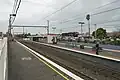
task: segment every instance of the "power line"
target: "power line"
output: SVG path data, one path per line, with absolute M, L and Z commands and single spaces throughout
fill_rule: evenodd
M 105 4 L 94 9 L 92 12 L 97 9 L 99 9 L 109 5 L 117 2 L 120 1 L 120 0 L 117 0 L 113 1 L 109 3 Z
M 95 23 L 98 24 L 103 24 L 107 23 L 116 22 L 120 21 L 120 19 L 118 20 L 110 20 L 105 22 L 99 23 Z
M 73 19 L 64 21 L 59 24 L 61 24 L 73 21 L 74 20 L 82 19 L 82 17 L 80 17 Z
M 103 11 L 96 13 L 92 14 L 91 16 L 99 15 L 100 14 L 105 13 L 119 9 L 120 9 L 120 7 L 116 7 L 118 8 L 115 8 Z M 74 20 L 83 19 L 80 17 L 78 18 L 74 18 L 76 19 L 68 20 L 61 23 L 65 23 L 70 22 Z
M 64 30 L 69 28 L 73 28 L 78 27 L 80 26 L 78 25 L 70 27 L 69 27 L 57 29 L 57 30 L 61 30 L 62 29 L 63 30 L 64 28 Z
M 116 24 L 118 25 L 102 25 L 105 26 L 109 27 L 107 26 L 112 27 L 113 27 L 117 26 L 115 27 L 120 26 L 120 24 Z
M 76 1 L 78 0 L 73 0 L 73 1 L 64 6 L 58 10 L 57 10 L 49 15 L 43 18 L 44 19 L 45 19 L 53 15 L 54 14 L 55 14 L 60 11 L 64 9 Z
M 111 2 L 98 7 L 92 10 L 92 12 L 95 10 L 102 8 L 109 5 L 117 2 L 120 1 L 120 0 L 116 0 Z M 63 23 L 72 22 L 70 21 L 76 20 L 82 18 L 80 17 L 78 18 L 71 19 L 69 20 L 65 20 L 62 22 L 60 22 L 60 24 Z M 89 12 L 85 12 L 84 14 L 91 13 Z M 77 16 L 73 16 L 76 17 L 80 15 L 75 15 Z
M 90 16 L 92 16 L 95 15 L 93 16 L 98 15 L 104 13 L 106 13 L 112 11 L 119 9 L 120 9 L 120 7 L 116 7 L 118 8 L 115 8 L 103 11 L 96 13 L 95 13 Z
M 21 0 L 19 0 L 18 6 L 15 13 L 17 14 L 18 10 L 20 6 Z
M 105 26 L 101 28 L 119 28 L 120 26 L 119 24 L 115 25 L 102 25 Z
M 17 2 L 16 1 L 16 5 L 15 10 L 16 8 L 15 13 L 17 15 L 18 10 L 20 6 L 21 0 L 19 0 L 19 2 Z M 16 16 L 15 16 L 12 21 L 12 25 L 13 24 L 16 18 Z M 18 6 L 17 4 L 18 3 Z M 17 1 L 18 1 L 18 0 L 17 0 Z
M 120 1 L 120 0 L 117 0 L 110 2 L 101 6 L 97 7 L 91 10 L 93 11 L 90 11 L 93 12 L 95 10 L 102 8 L 109 5 L 117 2 Z M 72 16 L 74 17 L 81 16 L 79 15 L 74 15 L 76 16 Z M 90 12 L 85 12 L 84 14 L 90 13 Z
M 15 11 L 15 10 L 18 0 L 14 0 L 14 3 L 12 13 L 16 12 Z
M 113 22 L 117 22 L 120 21 L 120 20 L 110 20 L 112 21 L 108 21 L 101 23 L 95 23 L 97 24 L 101 24 Z M 78 25 L 76 26 L 68 27 L 64 28 L 60 28 L 62 29 L 66 29 L 71 28 L 80 27 Z M 90 24 L 93 25 L 95 24 Z M 115 25 L 110 25 L 113 26 Z M 87 25 L 86 23 L 85 25 Z M 106 26 L 107 26 L 107 25 L 106 24 Z M 59 29 L 59 30 L 60 30 L 60 29 Z

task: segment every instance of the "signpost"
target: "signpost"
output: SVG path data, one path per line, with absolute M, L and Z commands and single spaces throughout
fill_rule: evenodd
M 88 25 L 89 35 L 89 39 L 90 37 L 90 14 L 87 14 L 86 18 L 88 21 Z

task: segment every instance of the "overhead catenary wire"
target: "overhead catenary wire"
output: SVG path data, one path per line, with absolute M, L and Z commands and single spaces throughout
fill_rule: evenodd
M 47 16 L 43 18 L 43 20 L 53 15 L 54 14 L 55 14 L 60 11 L 64 9 L 70 5 L 77 1 L 78 0 L 74 0 L 71 2 L 59 9 Z
M 14 3 L 12 13 L 15 13 L 15 11 L 17 4 L 18 0 L 14 0 Z
M 119 1 L 120 1 L 120 0 L 116 0 L 111 2 L 110 2 L 101 6 L 97 7 L 93 9 L 91 10 L 93 11 L 88 12 L 90 11 L 83 13 L 85 14 L 93 12 L 95 10 L 97 10 L 109 5 L 110 5 Z M 82 17 L 79 17 L 75 18 L 66 20 L 60 21 L 59 24 L 67 23 L 72 21 L 75 20 L 82 19 Z M 75 17 L 78 16 L 80 15 L 76 15 Z M 93 15 L 95 15 L 94 13 Z M 96 14 L 97 16 L 97 13 Z
M 54 14 L 55 14 L 60 11 L 64 9 L 76 1 L 78 0 L 73 0 L 73 1 L 69 3 L 63 7 L 58 10 L 57 10 L 49 15 L 43 18 L 42 20 L 43 20 L 53 15 Z M 120 0 L 115 0 L 113 1 L 100 6 L 93 9 L 90 11 L 93 12 L 95 10 L 102 8 L 109 5 L 117 2 L 120 1 Z M 72 21 L 72 20 L 76 20 L 78 18 L 74 18 L 76 19 L 65 20 L 65 22 L 63 20 L 63 23 L 66 23 Z M 90 12 L 86 12 L 83 14 L 85 14 Z M 75 17 L 80 15 L 75 15 L 77 16 L 72 16 Z M 36 4 L 36 3 L 35 2 L 35 4 Z M 57 22 L 58 22 L 58 21 L 57 20 Z M 61 25 L 61 22 L 60 23 Z
M 116 20 L 109 20 L 104 22 L 98 23 L 95 24 L 103 24 L 107 23 L 116 22 L 120 21 L 120 19 Z
M 65 6 L 53 13 L 53 14 L 57 13 L 57 11 L 59 12 L 61 10 L 65 8 L 76 1 L 78 0 L 76 0 L 72 1 L 72 2 Z M 104 11 L 97 13 L 96 13 L 92 15 L 96 15 L 100 14 L 114 10 L 119 9 L 120 7 L 115 9 Z M 106 5 L 114 3 L 118 1 L 119 0 L 115 0 L 117 1 L 114 1 L 111 3 L 106 4 Z M 16 9 L 16 14 L 19 8 L 19 5 Z M 68 20 L 70 21 L 61 22 L 64 23 L 69 22 L 73 20 Z M 16 17 L 14 18 L 12 23 L 13 23 Z M 73 19 L 76 20 L 81 18 L 76 18 L 78 19 Z M 21 3 L 17 4 L 20 5 L 20 4 Z M 100 8 L 99 6 L 98 8 Z M 20 0 L 20 1 L 21 1 L 22 0 Z M 101 5 L 101 7 L 102 7 L 102 6 Z
M 92 15 L 95 15 L 102 14 L 102 13 L 111 11 L 115 10 L 120 9 L 120 7 L 116 7 L 118 8 L 111 9 L 104 11 L 94 14 Z M 117 20 L 110 20 L 105 22 L 99 23 L 95 23 L 98 24 L 103 24 L 107 23 L 116 22 L 120 21 L 119 19 Z M 61 28 L 63 29 L 72 28 L 76 28 L 74 27 L 69 27 L 65 28 Z M 93 25 L 95 24 L 90 24 Z M 86 23 L 86 25 L 87 25 L 87 24 Z
M 101 22 L 101 23 L 94 23 L 99 25 L 105 24 L 105 23 L 118 22 L 120 21 L 120 19 L 117 20 L 110 20 L 105 22 Z M 75 28 L 75 27 L 79 27 L 78 25 L 77 26 L 67 27 L 66 28 L 60 28 L 60 29 L 58 29 L 59 31 L 61 29 Z M 114 26 L 114 25 L 109 25 L 109 26 Z M 91 24 L 91 25 L 94 25 L 94 24 Z M 84 24 L 87 25 L 87 24 Z M 106 26 L 108 26 L 106 25 Z M 115 26 L 117 26 L 115 25 Z
M 21 0 L 19 0 L 18 6 L 15 13 L 17 14 L 18 10 L 20 6 Z
M 100 6 L 96 8 L 91 11 L 92 12 L 95 10 L 100 9 L 104 7 L 112 4 L 120 1 L 120 0 L 116 0 L 111 2 L 110 2 L 106 4 Z
M 20 6 L 21 0 L 19 0 L 19 3 L 18 1 L 18 0 L 17 0 L 14 13 L 17 15 L 18 10 Z M 16 18 L 16 16 L 15 16 L 12 21 L 11 23 L 13 24 Z M 18 6 L 17 4 L 18 2 Z
M 120 1 L 120 0 L 117 0 L 110 2 L 101 6 L 97 7 L 93 9 L 92 10 L 92 11 L 88 12 L 90 11 L 83 13 L 85 14 L 93 12 L 95 10 L 97 10 L 109 5 L 117 2 Z M 65 20 L 65 22 L 69 22 L 70 21 L 78 19 L 76 17 L 75 19 L 69 20 Z M 80 16 L 80 14 L 78 15 L 72 16 L 75 17 Z
M 115 8 L 103 11 L 96 13 L 90 15 L 93 16 L 94 16 L 105 13 L 116 10 L 120 9 L 120 7 L 116 7 L 118 8 Z M 77 18 L 65 21 L 61 22 L 63 23 L 60 22 L 60 24 L 66 23 L 70 22 L 74 20 L 83 19 L 81 17 L 77 17 Z
M 103 11 L 96 13 L 90 15 L 92 16 L 98 15 L 104 13 L 105 13 L 116 10 L 120 9 L 120 6 L 112 9 L 111 9 Z
M 103 25 L 103 26 L 107 26 L 105 28 L 109 26 L 109 27 L 119 27 L 120 26 L 120 24 L 117 24 L 117 25 Z M 103 28 L 104 28 L 104 27 Z

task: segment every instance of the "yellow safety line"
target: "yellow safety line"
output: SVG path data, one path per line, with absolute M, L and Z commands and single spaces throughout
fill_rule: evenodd
M 28 51 L 39 60 L 41 61 L 50 68 L 54 71 L 61 76 L 66 80 L 70 80 L 68 78 L 58 71 L 50 65 L 41 59 L 32 52 L 25 48 L 27 51 Z

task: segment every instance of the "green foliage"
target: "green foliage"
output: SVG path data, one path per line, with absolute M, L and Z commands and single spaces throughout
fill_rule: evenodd
M 120 45 L 120 41 L 116 40 L 115 41 L 111 41 L 110 44 L 115 45 Z
M 27 36 L 31 36 L 30 32 L 29 34 L 28 32 Z
M 106 38 L 107 34 L 106 30 L 102 28 L 98 28 L 96 32 L 96 36 L 97 38 L 102 40 L 102 39 Z M 92 34 L 92 36 L 96 37 L 95 36 L 95 30 Z
M 93 31 L 92 36 L 96 37 L 95 36 L 95 31 Z

